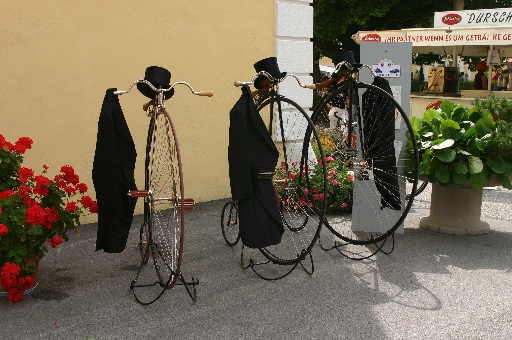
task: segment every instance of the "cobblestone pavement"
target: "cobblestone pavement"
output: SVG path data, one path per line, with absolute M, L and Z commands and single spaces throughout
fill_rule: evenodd
M 317 244 L 313 251 L 315 273 L 310 276 L 299 267 L 286 277 L 276 281 L 264 281 L 251 271 L 240 269 L 240 246 L 231 249 L 223 241 L 220 229 L 220 212 L 225 200 L 200 203 L 186 216 L 186 235 L 182 270 L 186 277 L 195 276 L 201 281 L 197 289 L 197 302 L 193 303 L 181 286 L 168 291 L 154 304 L 145 307 L 136 302 L 129 288 L 137 270 L 140 258 L 137 246 L 140 215 L 135 218 L 126 250 L 120 254 L 108 254 L 94 251 L 96 224 L 81 226 L 81 237 L 72 236 L 70 241 L 52 250 L 41 262 L 37 289 L 18 304 L 9 304 L 6 298 L 0 298 L 0 339 L 335 339 L 512 339 L 512 298 L 510 294 L 512 259 L 512 192 L 502 189 L 485 189 L 482 218 L 492 226 L 489 234 L 477 236 L 460 236 L 435 233 L 417 227 L 419 218 L 429 214 L 429 193 L 428 189 L 416 201 L 406 221 L 405 234 L 396 236 L 394 251 L 388 255 L 380 253 L 368 260 L 352 261 L 333 251 L 325 252 Z M 268 267 L 265 275 L 277 275 L 283 272 L 283 267 Z M 324 230 L 322 240 L 333 236 Z M 246 254 L 257 257 L 257 252 Z

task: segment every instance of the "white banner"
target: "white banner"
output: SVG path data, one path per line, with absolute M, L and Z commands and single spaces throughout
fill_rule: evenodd
M 512 8 L 496 8 L 494 9 L 489 9 L 469 10 L 457 11 L 435 12 L 434 17 L 434 28 L 447 27 L 485 27 L 508 26 L 512 26 Z
M 405 29 L 393 31 L 373 31 L 359 32 L 351 37 L 358 43 L 365 42 L 412 42 L 412 46 L 446 46 L 469 45 L 512 45 L 512 27 L 505 28 L 473 29 L 437 29 L 433 28 L 419 29 Z

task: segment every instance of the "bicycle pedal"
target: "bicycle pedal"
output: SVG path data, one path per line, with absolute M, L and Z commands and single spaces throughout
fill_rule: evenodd
M 194 208 L 194 204 L 195 205 L 194 199 L 189 198 L 185 198 L 185 199 L 179 201 L 178 204 L 178 208 L 180 211 L 182 206 L 184 207 L 182 208 L 186 211 L 195 209 Z M 180 203 L 183 202 L 183 205 Z

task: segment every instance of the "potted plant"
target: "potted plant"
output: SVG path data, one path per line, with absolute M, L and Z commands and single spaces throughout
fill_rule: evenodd
M 24 291 L 30 289 L 34 286 L 39 260 L 48 250 L 48 246 L 54 248 L 63 242 L 68 240 L 67 231 L 72 230 L 78 231 L 79 217 L 87 211 L 91 213 L 97 212 L 97 203 L 88 196 L 84 195 L 87 191 L 87 186 L 79 181 L 79 177 L 69 165 L 61 167 L 60 172 L 52 180 L 47 177 L 48 166 L 44 165 L 41 175 L 36 175 L 32 169 L 26 167 L 22 167 L 23 155 L 32 145 L 32 140 L 27 137 L 22 137 L 13 145 L 0 134 L 0 284 L 11 302 L 15 303 L 21 301 L 24 296 Z
M 476 100 L 470 110 L 462 105 L 455 105 L 449 101 L 443 101 L 438 109 L 427 109 L 422 118 L 412 117 L 411 121 L 417 142 L 420 160 L 419 175 L 433 184 L 430 216 L 421 219 L 420 226 L 429 229 L 447 233 L 460 234 L 478 234 L 488 232 L 490 226 L 480 220 L 483 187 L 487 185 L 500 185 L 508 189 L 512 189 L 510 178 L 512 174 L 512 149 L 510 123 L 507 119 L 512 118 L 512 114 L 506 117 L 495 108 L 499 107 L 491 103 L 497 100 L 492 97 L 487 100 Z M 412 145 L 410 140 L 405 154 L 412 152 Z

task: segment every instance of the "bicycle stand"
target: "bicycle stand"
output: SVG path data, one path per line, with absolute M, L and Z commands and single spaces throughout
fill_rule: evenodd
M 190 281 L 186 281 L 181 271 L 178 275 L 174 274 L 172 275 L 177 277 L 177 281 L 170 288 L 170 281 L 166 282 L 165 284 L 158 280 L 152 283 L 148 284 L 142 284 L 136 285 L 137 277 L 131 281 L 130 285 L 130 289 L 133 293 L 137 301 L 138 302 L 143 305 L 148 305 L 153 303 L 159 299 L 163 294 L 167 290 L 168 290 L 177 285 L 183 285 L 193 302 L 196 302 L 196 286 L 199 285 L 199 279 L 192 277 Z M 158 296 L 152 300 L 148 302 L 142 301 L 138 298 L 135 292 L 135 288 L 140 288 L 157 286 L 158 285 L 163 289 Z
M 284 274 L 276 277 L 267 277 L 257 270 L 257 266 L 269 265 L 273 265 L 271 264 L 282 266 L 287 265 L 278 263 L 269 259 L 265 261 L 260 262 L 256 262 L 250 257 L 248 264 L 244 265 L 244 255 L 243 253 L 245 245 L 242 245 L 241 258 L 240 256 L 241 266 L 242 269 L 252 269 L 255 274 L 261 278 L 268 281 L 275 281 L 283 278 L 290 274 L 299 264 L 308 275 L 312 275 L 314 271 L 314 264 L 312 255 L 311 251 L 303 250 L 299 260 L 292 264 L 288 265 L 292 267 Z M 305 261 L 308 256 L 311 264 L 311 270 L 309 270 L 304 266 L 303 261 Z
M 391 250 L 385 250 L 383 249 L 389 237 L 385 238 L 380 244 L 368 244 L 368 246 L 372 245 L 377 248 L 368 255 L 362 256 L 357 256 L 351 252 L 342 250 L 342 247 L 345 247 L 349 245 L 355 245 L 349 242 L 334 241 L 334 245 L 331 247 L 325 247 L 322 243 L 320 237 L 318 241 L 321 248 L 325 251 L 337 250 L 340 254 L 349 259 L 354 260 L 363 260 L 372 257 L 379 252 L 381 252 L 387 255 L 391 254 L 394 250 L 395 241 L 394 237 L 394 233 L 390 235 L 392 240 L 391 243 Z
M 192 275 L 191 280 L 192 281 L 186 281 L 184 278 L 182 273 L 181 272 L 178 276 L 179 281 L 174 284 L 177 285 L 183 285 L 185 288 L 188 294 L 195 303 L 196 301 L 196 286 L 199 285 L 199 279 L 193 277 Z M 191 293 L 190 287 L 192 287 L 192 291 Z

